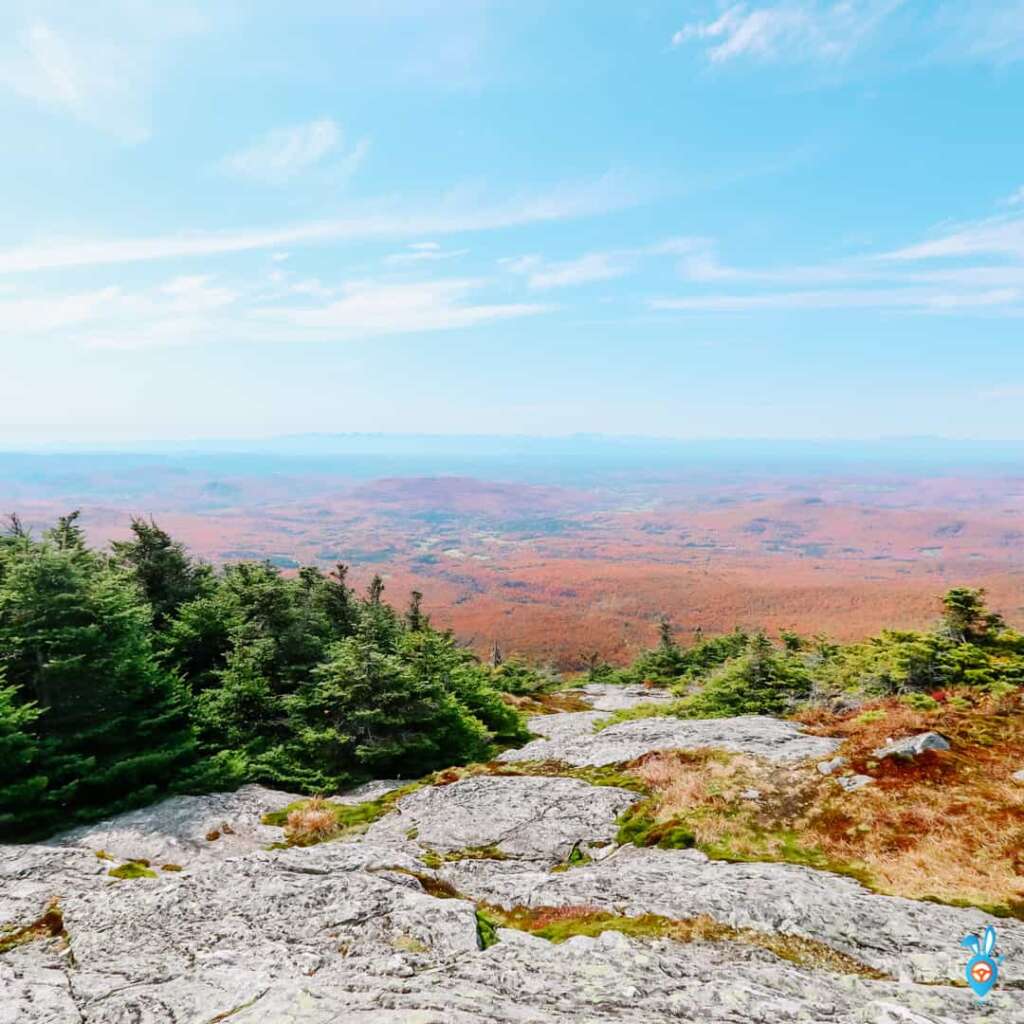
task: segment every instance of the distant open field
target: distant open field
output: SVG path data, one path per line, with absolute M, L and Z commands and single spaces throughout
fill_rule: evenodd
M 889 625 L 919 627 L 936 616 L 936 598 L 952 583 L 983 585 L 1010 621 L 1024 625 L 1024 464 L 973 464 L 963 469 L 924 458 L 919 467 L 883 459 L 807 464 L 807 460 L 666 460 L 641 454 L 606 462 L 571 457 L 480 459 L 366 457 L 344 458 L 224 456 L 0 455 L 0 513 L 15 512 L 38 532 L 61 512 L 81 506 L 91 541 L 100 544 L 125 535 L 131 515 L 150 515 L 201 557 L 215 562 L 267 557 L 287 571 L 303 563 L 348 563 L 357 586 L 379 571 L 392 600 L 401 603 L 412 588 L 422 590 L 435 623 L 449 626 L 483 652 L 496 640 L 504 648 L 573 669 L 594 651 L 617 663 L 654 639 L 658 618 L 667 614 L 682 635 L 698 626 L 713 633 L 739 625 L 827 633 L 847 640 Z

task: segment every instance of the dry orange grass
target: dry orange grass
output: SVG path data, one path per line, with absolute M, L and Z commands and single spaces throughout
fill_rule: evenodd
M 313 797 L 301 807 L 289 812 L 285 829 L 285 835 L 289 842 L 299 845 L 316 843 L 328 838 L 338 830 L 337 817 L 329 804 L 323 797 Z
M 1024 696 L 1018 693 L 999 698 L 962 692 L 947 694 L 941 707 L 933 711 L 915 711 L 894 700 L 877 702 L 868 709 L 882 715 L 858 713 L 837 717 L 819 716 L 814 731 L 847 736 L 842 749 L 853 770 L 875 776 L 877 783 L 844 800 L 832 794 L 805 832 L 833 856 L 864 861 L 883 890 L 903 895 L 998 906 L 1024 915 L 1024 787 L 1010 778 L 1024 763 Z M 930 751 L 910 761 L 896 758 L 874 759 L 872 751 L 889 740 L 931 729 L 950 739 L 951 751 Z
M 891 698 L 842 716 L 818 711 L 801 716 L 812 732 L 845 737 L 840 753 L 848 759 L 848 770 L 873 776 L 874 784 L 849 795 L 810 765 L 786 768 L 738 755 L 662 753 L 645 758 L 630 769 L 653 791 L 649 804 L 655 822 L 678 821 L 691 829 L 698 845 L 713 855 L 741 858 L 790 860 L 857 874 L 879 891 L 910 897 L 968 903 L 1024 917 L 1024 787 L 1010 777 L 1024 765 L 1024 700 L 1020 694 L 999 698 L 954 694 L 936 711 L 917 711 Z M 873 758 L 872 751 L 890 740 L 932 729 L 950 738 L 952 749 L 947 752 L 930 751 L 912 760 Z M 741 796 L 749 788 L 760 791 L 757 801 Z

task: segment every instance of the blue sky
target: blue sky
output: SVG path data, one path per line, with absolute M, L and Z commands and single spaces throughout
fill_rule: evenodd
M 0 189 L 0 442 L 254 436 L 311 431 L 556 434 L 583 431 L 689 437 L 875 437 L 899 434 L 1024 439 L 1024 0 L 750 0 L 744 3 L 583 0 L 418 0 L 74 2 L 4 0 L 0 14 Z

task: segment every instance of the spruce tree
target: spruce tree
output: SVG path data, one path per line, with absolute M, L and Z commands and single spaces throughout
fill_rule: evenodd
M 112 543 L 114 561 L 128 570 L 139 585 L 142 592 L 152 609 L 154 627 L 161 632 L 182 605 L 200 595 L 209 576 L 208 567 L 195 565 L 188 556 L 182 544 L 175 541 L 151 519 L 133 518 L 131 525 L 133 540 Z
M 381 652 L 366 632 L 335 644 L 326 663 L 315 669 L 312 680 L 288 700 L 292 730 L 296 738 L 296 756 L 319 768 L 331 779 L 368 778 L 377 775 L 413 777 L 450 764 L 483 756 L 489 751 L 489 737 L 483 725 L 460 706 L 455 697 L 446 691 L 442 681 L 431 675 L 415 673 L 398 655 Z
M 151 643 L 149 610 L 131 580 L 110 564 L 84 548 L 75 515 L 63 519 L 41 544 L 23 540 L 7 550 L 0 588 L 0 650 L 5 651 L 8 680 L 17 688 L 20 702 L 35 703 L 43 714 L 38 725 L 54 769 L 48 772 L 48 798 L 58 804 L 68 824 L 150 801 L 193 756 L 194 739 L 181 686 L 156 663 Z
M 43 744 L 37 732 L 37 721 L 41 713 L 35 705 L 19 702 L 16 687 L 4 685 L 4 673 L 0 670 L 0 786 L 0 840 L 9 841 L 25 840 L 47 830 L 54 812 L 47 798 L 48 779 L 44 773 Z

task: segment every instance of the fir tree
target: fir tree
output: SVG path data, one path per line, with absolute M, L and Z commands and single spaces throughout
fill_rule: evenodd
M 16 687 L 4 685 L 4 675 L 0 669 L 0 765 L 4 766 L 0 780 L 0 839 L 7 841 L 25 840 L 45 831 L 51 822 L 52 808 L 47 798 L 48 779 L 44 773 L 43 744 L 38 734 L 37 721 L 42 713 L 35 705 L 18 702 Z
M 153 610 L 154 627 L 161 632 L 181 606 L 199 596 L 209 575 L 209 570 L 192 562 L 181 543 L 176 542 L 151 519 L 133 518 L 131 525 L 133 540 L 112 543 L 114 562 L 129 570 Z
M 194 754 L 194 741 L 181 686 L 159 666 L 152 651 L 150 613 L 131 580 L 85 548 L 73 515 L 63 519 L 41 544 L 23 541 L 7 551 L 0 587 L 0 649 L 5 652 L 8 678 L 24 703 L 35 703 L 43 714 L 40 727 L 47 746 L 48 797 L 70 819 L 87 819 L 149 801 Z

